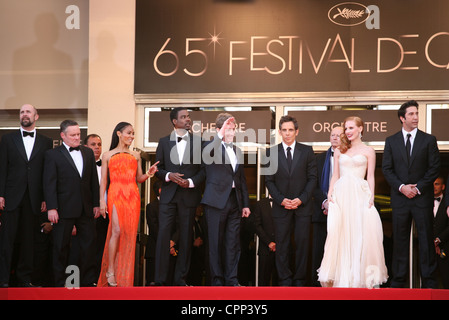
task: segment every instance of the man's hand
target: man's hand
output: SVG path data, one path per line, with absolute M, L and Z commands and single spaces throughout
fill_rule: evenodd
M 47 211 L 46 204 L 46 203 L 44 200 L 41 204 L 41 212 L 43 212 Z
M 101 214 L 100 207 L 94 207 L 93 210 L 94 218 L 97 219 Z
M 291 205 L 292 209 L 297 209 L 302 203 L 302 201 L 298 198 L 294 198 L 296 199 L 291 200 Z
M 298 198 L 296 198 L 292 200 L 285 198 L 284 199 L 281 204 L 285 209 L 292 210 L 297 209 L 302 203 L 302 201 Z
M 55 224 L 58 223 L 59 219 L 59 217 L 57 209 L 51 209 L 49 210 L 48 211 L 48 220 L 53 223 Z
M 400 190 L 407 198 L 411 199 L 415 197 L 418 193 L 418 191 L 416 188 L 417 185 L 415 184 L 410 184 L 402 186 L 401 190 Z
M 184 179 L 182 177 L 185 175 L 180 173 L 174 172 L 170 172 L 169 175 L 169 179 L 173 182 L 179 185 L 183 184 Z
M 251 213 L 249 208 L 243 208 L 242 211 L 242 217 L 246 218 L 249 217 L 250 213 Z
M 228 130 L 231 123 L 235 123 L 235 118 L 233 117 L 229 117 L 231 118 L 226 119 L 223 124 L 218 133 L 220 137 L 225 137 L 225 133 L 227 129 Z
M 0 210 L 4 210 L 5 208 L 5 199 L 4 197 L 0 197 Z

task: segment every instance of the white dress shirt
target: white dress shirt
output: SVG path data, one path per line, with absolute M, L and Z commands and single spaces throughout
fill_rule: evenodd
M 68 146 L 63 142 L 64 147 L 66 148 L 72 158 L 79 173 L 80 177 L 82 177 L 83 167 L 83 160 L 82 156 L 81 151 L 74 150 L 70 152 L 69 146 Z
M 410 151 L 410 156 L 411 156 L 413 148 L 414 142 L 417 132 L 417 128 L 413 129 L 411 132 L 407 132 L 404 128 L 402 128 L 402 132 L 404 139 L 404 146 L 406 145 L 407 139 L 407 134 L 409 133 L 411 134 L 410 139 L 411 148 Z M 399 187 L 399 191 L 401 192 L 401 190 L 404 185 L 405 184 L 401 184 Z M 419 189 L 417 187 L 418 194 L 421 194 Z
M 29 160 L 34 146 L 36 135 L 36 130 L 28 131 L 24 130 L 21 126 L 20 131 L 21 131 L 21 135 L 24 145 L 27 157 L 28 161 Z M 23 131 L 29 132 L 33 132 L 35 136 L 31 137 L 32 136 L 23 137 Z
M 282 142 L 282 144 L 286 158 L 287 158 L 287 148 L 289 147 L 291 148 L 290 152 L 291 152 L 292 159 L 293 159 L 294 153 L 296 142 L 296 141 L 291 144 L 293 145 L 287 145 L 286 143 Z
M 410 133 L 411 135 L 410 140 L 411 148 L 410 152 L 411 152 L 410 156 L 412 153 L 413 147 L 415 139 L 417 132 L 417 128 L 413 129 L 411 132 L 407 132 L 404 128 L 402 128 L 402 132 L 404 139 L 404 146 L 406 145 L 407 139 L 407 134 Z
M 433 211 L 434 213 L 434 217 L 435 217 L 440 205 L 441 201 L 443 201 L 443 196 L 442 194 L 439 196 L 434 198 L 440 198 L 440 201 L 439 201 L 435 199 L 434 202 L 434 207 Z
M 179 164 L 182 165 L 182 163 L 184 156 L 187 143 L 186 139 L 189 139 L 189 134 L 187 131 L 183 136 L 179 136 L 176 132 L 175 137 L 176 145 L 178 156 Z M 189 187 L 190 188 L 194 188 L 195 186 L 192 179 L 188 177 Z M 169 174 L 172 172 L 168 172 L 165 177 L 166 182 L 170 182 Z M 185 138 L 178 142 L 178 137 Z

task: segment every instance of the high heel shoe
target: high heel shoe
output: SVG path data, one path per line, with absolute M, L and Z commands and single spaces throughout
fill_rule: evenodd
M 108 285 L 110 287 L 117 287 L 117 283 L 115 282 L 110 282 L 109 278 L 115 276 L 115 274 L 114 273 L 106 272 L 106 276 Z

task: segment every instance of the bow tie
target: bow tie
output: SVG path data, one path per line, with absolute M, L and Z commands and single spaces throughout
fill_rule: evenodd
M 23 131 L 22 134 L 23 132 L 23 137 L 28 137 L 26 136 L 34 137 L 34 132 Z
M 102 162 L 101 159 L 97 161 L 96 164 L 97 166 L 101 167 Z
M 434 200 L 440 202 L 441 200 L 441 198 L 439 197 L 435 198 L 434 199 Z
M 232 142 L 230 143 L 226 143 L 224 142 L 225 147 L 232 148 L 233 148 L 233 143 Z
M 69 147 L 69 152 L 71 152 L 75 150 L 78 151 L 80 151 L 80 147 L 79 146 L 77 147 Z
M 183 140 L 187 141 L 187 136 L 179 137 L 178 135 L 177 140 L 177 142 L 179 142 Z

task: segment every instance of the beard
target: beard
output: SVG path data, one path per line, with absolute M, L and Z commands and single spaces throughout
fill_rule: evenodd
M 24 118 L 22 119 L 21 119 L 20 123 L 22 127 L 27 128 L 31 126 L 32 126 L 33 122 L 30 120 L 32 119 Z

